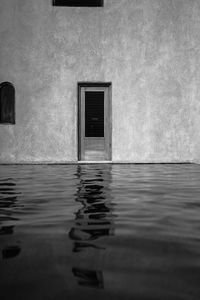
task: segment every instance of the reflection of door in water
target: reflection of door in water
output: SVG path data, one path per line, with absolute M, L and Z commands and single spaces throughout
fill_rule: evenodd
M 111 160 L 111 154 L 110 147 L 111 149 L 110 124 L 110 110 L 109 87 L 107 86 L 80 86 L 79 109 L 80 109 L 79 114 L 79 160 L 84 161 L 102 161 Z

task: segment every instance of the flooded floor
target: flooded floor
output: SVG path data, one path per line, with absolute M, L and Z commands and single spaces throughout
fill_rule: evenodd
M 200 165 L 184 164 L 178 165 L 83 165 L 43 166 L 0 166 L 0 299 L 4 300 L 77 299 L 91 299 L 172 300 L 200 300 Z

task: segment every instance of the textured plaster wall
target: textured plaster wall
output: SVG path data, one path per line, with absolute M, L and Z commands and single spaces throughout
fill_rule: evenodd
M 73 8 L 53 7 L 50 0 L 0 0 L 0 82 L 11 81 L 16 87 L 16 125 L 0 125 L 0 162 L 70 162 L 77 161 L 77 81 L 112 82 L 112 161 L 149 162 L 171 162 L 200 161 L 200 0 L 104 0 L 104 8 Z

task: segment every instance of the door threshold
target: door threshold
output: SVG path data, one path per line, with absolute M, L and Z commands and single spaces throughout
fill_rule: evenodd
M 110 164 L 113 162 L 111 161 L 78 161 L 78 164 Z

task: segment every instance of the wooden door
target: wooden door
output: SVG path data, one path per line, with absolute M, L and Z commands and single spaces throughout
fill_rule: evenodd
M 111 126 L 110 121 L 110 110 L 109 87 L 107 86 L 80 86 L 79 110 L 80 108 L 79 115 L 79 160 L 84 161 L 106 161 L 111 160 L 111 134 L 110 130 Z

